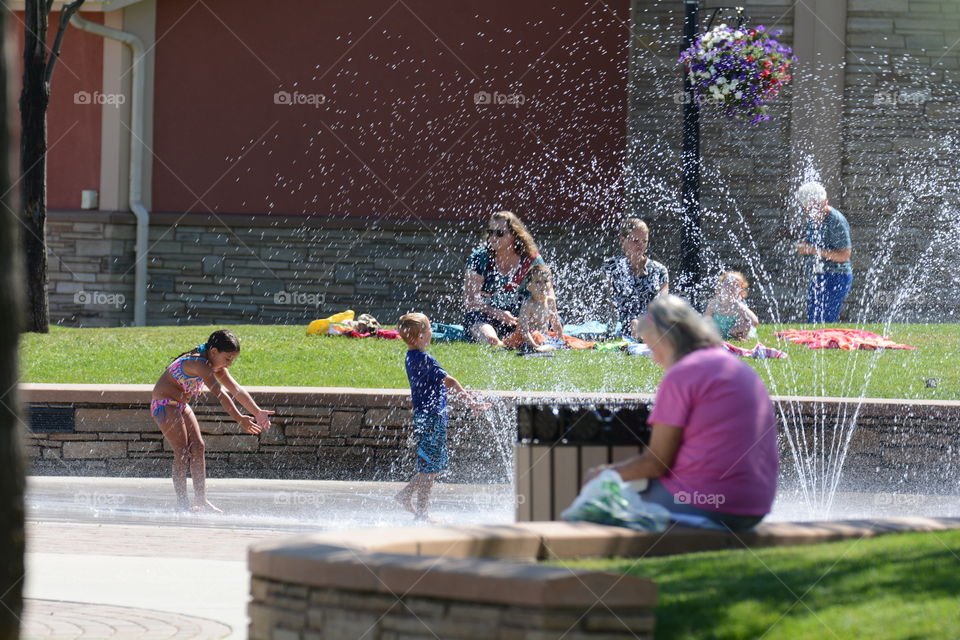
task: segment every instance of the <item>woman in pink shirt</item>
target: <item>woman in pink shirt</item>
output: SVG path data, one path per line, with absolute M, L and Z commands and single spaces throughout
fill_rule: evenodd
M 660 504 L 674 513 L 701 516 L 733 530 L 750 529 L 771 510 L 775 494 L 778 469 L 777 426 L 769 393 L 754 370 L 722 349 L 718 332 L 681 298 L 670 295 L 654 299 L 638 328 L 641 339 L 650 347 L 654 359 L 665 371 L 648 421 L 652 428 L 650 443 L 644 453 L 626 461 L 590 470 L 588 479 L 606 467 L 616 470 L 625 481 L 649 479 L 649 487 L 640 494 L 644 500 Z

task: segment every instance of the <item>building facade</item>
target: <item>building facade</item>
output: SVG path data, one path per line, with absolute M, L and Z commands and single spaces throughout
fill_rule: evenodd
M 128 0 L 84 5 L 86 20 L 137 35 L 144 42 L 142 136 L 135 136 L 131 54 L 124 44 L 70 26 L 54 81 L 49 118 L 49 246 L 51 320 L 73 327 L 133 323 L 136 222 L 129 207 L 131 142 L 142 141 L 142 201 L 150 214 L 147 266 L 146 323 L 303 323 L 345 308 L 371 312 L 387 324 L 410 309 L 456 323 L 460 321 L 464 266 L 490 212 L 509 208 L 527 221 L 555 273 L 561 305 L 570 319 L 594 317 L 601 312 L 599 263 L 618 250 L 613 227 L 627 214 L 645 217 L 653 229 L 650 254 L 676 271 L 679 260 L 679 168 L 682 80 L 676 60 L 682 42 L 682 1 L 462 2 L 362 0 L 345 4 L 290 0 L 281 11 L 246 1 Z M 745 4 L 751 24 L 777 28 L 798 56 L 794 83 L 773 103 L 771 120 L 754 126 L 732 123 L 705 111 L 702 120 L 704 235 L 708 275 L 729 267 L 744 271 L 752 281 L 751 303 L 765 321 L 800 318 L 803 290 L 799 263 L 792 250 L 802 225 L 789 195 L 800 181 L 817 175 L 853 227 L 855 282 L 845 320 L 947 320 L 960 291 L 948 267 L 957 207 L 956 193 L 960 4 L 907 0 L 794 1 L 753 0 Z

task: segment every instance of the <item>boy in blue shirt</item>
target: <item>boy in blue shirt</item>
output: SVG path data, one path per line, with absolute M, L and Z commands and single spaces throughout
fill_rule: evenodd
M 446 469 L 448 461 L 447 444 L 447 393 L 450 388 L 476 413 L 488 409 L 490 405 L 476 401 L 456 379 L 446 373 L 436 360 L 426 351 L 433 337 L 429 318 L 422 313 L 410 313 L 400 317 L 397 330 L 408 347 L 405 364 L 410 385 L 414 417 L 414 433 L 417 444 L 417 472 L 407 485 L 397 494 L 396 500 L 415 515 L 418 520 L 429 520 L 427 509 L 430 495 L 436 475 Z M 416 506 L 412 503 L 415 492 L 417 496 Z

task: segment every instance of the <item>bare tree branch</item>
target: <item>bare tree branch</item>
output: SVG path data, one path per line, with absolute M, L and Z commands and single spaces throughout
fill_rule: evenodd
M 59 57 L 63 36 L 72 16 L 78 11 L 85 0 L 74 0 L 69 4 L 63 6 L 56 36 L 47 65 L 45 72 L 45 80 L 48 84 L 51 80 L 54 67 Z M 53 0 L 48 0 L 48 14 L 53 2 Z

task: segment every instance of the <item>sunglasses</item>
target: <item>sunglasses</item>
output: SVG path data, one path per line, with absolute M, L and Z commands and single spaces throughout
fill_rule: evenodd
M 498 238 L 503 237 L 507 232 L 506 230 L 498 229 L 487 229 L 487 236 L 492 235 Z

